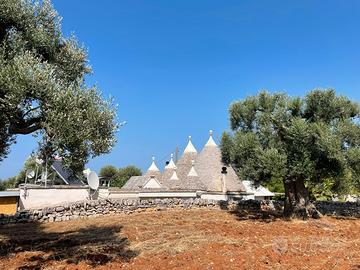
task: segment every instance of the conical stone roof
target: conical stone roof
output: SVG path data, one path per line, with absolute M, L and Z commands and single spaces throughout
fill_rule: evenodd
M 196 161 L 192 160 L 192 165 L 186 177 L 183 181 L 182 185 L 185 190 L 193 190 L 195 191 L 206 190 L 206 188 L 205 186 L 200 179 L 195 168 L 195 162 Z
M 165 179 L 163 177 L 163 184 L 167 186 L 170 190 L 178 190 L 182 186 L 182 182 L 179 178 L 176 171 L 177 169 L 176 167 L 172 169 L 173 170 L 168 169 L 170 175 L 171 176 Z
M 210 131 L 210 137 L 208 141 L 201 152 L 198 156 L 196 160 L 195 167 L 200 178 L 204 184 L 207 191 L 213 191 L 222 192 L 222 176 L 221 172 L 223 167 L 227 167 L 227 172 L 226 179 L 225 183 L 226 191 L 245 191 L 245 188 L 240 180 L 231 166 L 225 166 L 222 162 L 221 156 L 221 152 L 219 148 L 212 137 L 212 131 Z
M 155 158 L 153 155 L 152 160 L 152 162 L 150 166 L 145 174 L 145 176 L 155 176 L 155 178 L 160 179 L 161 179 L 161 173 L 157 166 L 155 162 Z
M 197 177 L 198 175 L 195 169 L 194 164 L 195 166 L 195 162 L 196 161 L 192 160 L 192 165 L 190 170 L 187 176 L 189 177 L 194 176 L 192 177 Z
M 133 177 L 126 183 L 122 189 L 133 190 L 143 189 L 146 184 L 152 176 L 161 184 L 161 189 L 168 190 L 181 190 L 222 192 L 222 167 L 227 167 L 227 173 L 225 183 L 225 190 L 232 192 L 246 192 L 246 189 L 231 166 L 226 166 L 222 163 L 220 150 L 212 136 L 212 131 L 210 131 L 210 136 L 208 140 L 200 154 L 199 155 L 191 141 L 191 137 L 189 137 L 189 141 L 184 151 L 183 155 L 176 164 L 171 159 L 169 163 L 165 168 L 163 175 L 156 165 L 154 157 L 152 163 L 145 175 L 137 177 Z
M 169 164 L 165 166 L 165 169 L 163 173 L 161 179 L 163 180 L 161 181 L 165 181 L 169 179 L 172 175 L 175 168 L 176 170 L 176 166 L 173 160 L 173 154 L 171 154 L 171 158 Z
M 165 169 L 172 169 L 176 168 L 176 166 L 173 160 L 173 154 L 171 154 L 171 157 L 168 165 L 165 166 Z
M 132 176 L 124 185 L 121 189 L 124 190 L 141 190 L 145 189 L 150 180 L 154 180 L 160 184 L 161 186 L 161 188 L 155 188 L 153 189 L 162 190 L 168 190 L 168 187 L 162 184 L 159 180 L 154 177 L 154 178 L 151 176 L 141 175 L 143 176 Z
M 197 151 L 193 145 L 191 141 L 191 136 L 189 136 L 189 140 L 187 145 L 182 156 L 178 161 L 176 164 L 177 170 L 177 174 L 180 180 L 181 179 L 186 179 L 187 176 L 192 166 L 192 160 L 196 160 L 198 153 L 197 155 Z
M 189 136 L 188 139 L 189 137 L 188 143 L 185 149 L 184 150 L 184 154 L 187 153 L 197 153 L 197 151 L 193 144 L 192 143 L 191 138 L 193 137 Z

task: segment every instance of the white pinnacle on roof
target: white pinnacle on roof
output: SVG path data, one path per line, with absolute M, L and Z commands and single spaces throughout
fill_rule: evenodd
M 193 144 L 192 144 L 191 140 L 191 136 L 189 136 L 189 141 L 184 151 L 184 153 L 197 153 L 197 151 Z
M 176 166 L 173 170 L 173 173 L 170 179 L 171 180 L 179 180 L 179 179 L 176 172 Z
M 159 171 L 159 170 L 155 163 L 155 158 L 153 155 L 152 159 L 152 163 L 150 167 L 149 166 L 148 171 Z
M 196 161 L 192 160 L 192 166 L 188 174 L 188 176 L 192 176 L 197 177 L 198 175 L 194 167 L 195 162 Z
M 169 164 L 168 163 L 165 167 L 165 169 L 172 169 L 176 168 L 176 166 L 173 160 L 173 154 L 171 154 L 171 158 Z
M 217 146 L 217 145 L 214 140 L 213 137 L 213 132 L 211 129 L 209 132 L 210 136 L 206 144 L 204 145 L 207 146 Z

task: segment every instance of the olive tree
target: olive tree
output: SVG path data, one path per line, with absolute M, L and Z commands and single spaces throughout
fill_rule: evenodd
M 142 174 L 141 170 L 138 168 L 134 166 L 130 165 L 119 169 L 116 177 L 115 181 L 111 183 L 111 186 L 120 188 L 133 176 L 141 176 Z
M 342 182 L 349 181 L 358 183 L 360 168 L 360 136 L 359 107 L 357 103 L 343 96 L 337 96 L 334 90 L 315 90 L 307 94 L 304 98 L 292 97 L 282 93 L 270 94 L 266 92 L 262 92 L 255 96 L 251 96 L 232 104 L 229 111 L 232 134 L 224 134 L 222 140 L 222 153 L 224 162 L 232 164 L 243 179 L 250 179 L 256 184 L 267 183 L 276 179 L 282 179 L 286 195 L 284 214 L 287 218 L 296 217 L 306 218 L 321 216 L 310 200 L 307 184 L 323 183 L 331 178 L 338 182 L 340 188 Z
M 110 183 L 111 187 L 116 187 L 120 188 L 133 176 L 141 176 L 142 174 L 141 169 L 137 168 L 137 167 L 132 165 L 117 169 L 117 168 L 111 165 L 107 165 L 107 166 L 102 167 L 100 171 L 100 176 L 110 180 L 111 181 Z
M 76 171 L 81 170 L 89 157 L 93 157 L 110 151 L 115 142 L 115 133 L 117 126 L 115 121 L 116 112 L 111 99 L 105 100 L 96 87 L 88 87 L 85 83 L 85 76 L 91 72 L 84 47 L 79 45 L 75 37 L 63 37 L 61 30 L 61 19 L 48 0 L 41 1 L 23 0 L 1 0 L 0 5 L 0 162 L 9 152 L 9 148 L 16 140 L 16 136 L 21 135 L 34 134 L 39 138 L 41 149 L 47 157 L 57 154 L 63 157 L 66 164 Z

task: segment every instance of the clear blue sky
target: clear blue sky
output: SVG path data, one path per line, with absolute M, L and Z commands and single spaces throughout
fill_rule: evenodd
M 88 49 L 89 57 L 94 73 L 88 80 L 89 85 L 96 83 L 106 96 L 113 95 L 119 106 L 118 117 L 120 121 L 127 120 L 128 124 L 118 132 L 118 142 L 111 154 L 99 157 L 89 163 L 90 168 L 97 170 L 103 165 L 110 164 L 121 167 L 132 163 L 146 170 L 153 154 L 161 161 L 178 146 L 183 149 L 187 141 L 187 136 L 192 135 L 195 146 L 200 149 L 206 141 L 209 129 L 213 129 L 217 138 L 229 127 L 227 110 L 231 102 L 264 89 L 271 91 L 285 91 L 292 95 L 302 95 L 314 88 L 333 88 L 360 102 L 360 1 L 301 0 L 297 1 L 263 1 L 159 0 L 155 1 L 131 0 L 113 0 L 91 1 L 55 0 L 53 4 L 63 18 L 63 32 L 68 35 L 73 32 Z M 27 157 L 37 145 L 31 136 L 23 137 L 19 136 L 17 144 L 13 146 L 10 156 L 0 164 L 0 178 L 5 178 L 16 174 Z

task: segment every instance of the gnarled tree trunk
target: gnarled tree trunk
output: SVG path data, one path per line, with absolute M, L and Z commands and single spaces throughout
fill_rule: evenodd
M 320 218 L 321 214 L 316 208 L 309 198 L 309 193 L 307 189 L 304 184 L 304 180 L 298 179 L 296 180 L 287 180 L 284 182 L 285 188 L 285 197 L 286 195 L 284 210 L 284 214 L 285 218 L 299 218 L 303 219 L 314 218 Z

